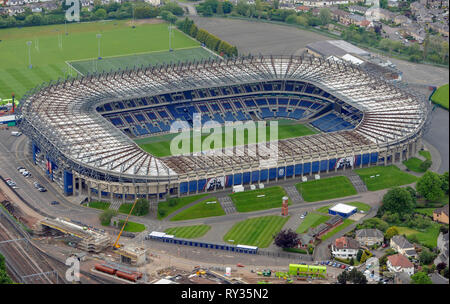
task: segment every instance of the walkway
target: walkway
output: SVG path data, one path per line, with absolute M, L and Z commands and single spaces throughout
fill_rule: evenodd
M 218 197 L 219 203 L 220 201 L 221 206 L 227 215 L 237 213 L 236 207 L 235 206 L 230 197 L 228 195 L 226 196 L 222 196 Z
M 295 185 L 286 185 L 288 186 L 284 186 L 284 188 L 288 196 L 291 200 L 293 204 L 303 203 L 304 201 L 303 197 L 301 195 L 298 191 Z
M 366 186 L 365 184 L 360 177 L 360 176 L 353 171 L 347 171 L 345 175 L 349 178 L 350 181 L 353 185 L 358 193 L 363 193 L 368 191 Z

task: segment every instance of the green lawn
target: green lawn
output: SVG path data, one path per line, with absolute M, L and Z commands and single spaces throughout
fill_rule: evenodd
M 417 177 L 402 171 L 397 167 L 393 165 L 385 166 L 381 166 L 359 169 L 354 171 L 359 175 L 370 191 L 374 191 L 413 183 L 417 181 Z
M 306 202 L 312 202 L 336 198 L 354 195 L 358 193 L 357 192 L 348 178 L 344 176 L 337 176 L 335 177 L 327 178 L 323 179 L 310 181 L 296 184 L 296 187 L 303 197 Z
M 422 173 L 425 172 L 420 166 L 421 165 L 423 161 L 417 158 L 413 157 L 405 161 L 403 161 L 403 164 L 410 170 L 414 172 Z
M 432 159 L 431 154 L 430 152 L 425 150 L 421 150 L 420 152 L 419 150 L 419 154 L 424 157 L 428 160 L 431 160 Z
M 101 32 L 100 53 L 103 58 L 107 57 L 145 53 L 160 51 L 168 51 L 169 47 L 167 23 L 149 24 L 139 24 L 133 29 L 130 25 L 128 20 L 90 22 L 67 24 L 68 35 L 64 35 L 64 24 L 56 25 L 0 29 L 0 58 L 7 58 L 7 60 L 0 60 L 0 99 L 10 98 L 13 91 L 18 99 L 27 91 L 44 82 L 55 80 L 68 74 L 75 76 L 77 72 L 69 70 L 66 61 L 83 60 L 97 58 L 98 54 L 98 43 L 97 34 Z M 187 48 L 198 47 L 199 43 L 178 30 L 174 30 L 174 35 L 172 41 L 172 48 L 176 50 Z M 27 41 L 31 41 L 30 49 L 32 69 L 28 68 L 29 63 Z M 127 60 L 133 65 L 141 63 L 138 59 Z M 168 60 L 174 60 L 174 56 L 169 56 Z
M 205 225 L 197 225 L 193 226 L 184 226 L 169 228 L 165 230 L 165 233 L 173 235 L 176 237 L 183 238 L 191 239 L 192 238 L 197 238 L 201 237 L 207 233 L 211 228 L 211 226 Z
M 369 211 L 371 207 L 368 205 L 364 203 L 358 202 L 353 202 L 347 203 L 347 202 L 343 204 L 354 206 L 358 208 L 358 211 L 362 211 L 367 212 Z M 317 209 L 315 210 L 322 213 L 328 213 L 328 209 L 333 205 L 327 205 L 329 206 L 324 206 Z
M 118 212 L 126 214 L 129 214 L 132 207 L 133 203 L 124 203 L 119 207 Z M 137 208 L 133 209 L 132 215 L 133 215 L 137 216 L 136 212 Z M 143 214 L 139 216 L 143 216 L 147 214 L 148 214 L 148 210 L 146 214 Z
M 128 221 L 124 229 L 124 231 L 133 232 L 141 232 L 145 230 L 145 225 L 139 223 Z M 119 227 L 123 227 L 122 226 L 124 222 L 125 221 L 121 220 L 119 222 Z
M 140 139 L 136 139 L 135 141 L 142 149 L 151 154 L 158 157 L 170 156 L 172 154 L 170 150 L 171 140 L 178 136 L 177 132 L 172 134 L 168 134 Z M 294 121 L 288 120 L 278 120 L 278 139 L 283 139 L 315 134 L 318 132 L 316 131 L 306 125 L 300 124 Z M 252 140 L 252 137 L 249 138 L 248 132 L 246 131 L 243 138 L 244 144 L 259 142 L 258 134 L 255 130 L 255 140 Z M 222 147 L 226 147 L 224 134 L 232 134 L 225 132 L 224 126 L 218 129 L 218 131 L 222 132 L 221 139 L 222 139 L 221 143 Z M 232 146 L 238 145 L 236 141 L 237 137 L 236 130 L 233 130 L 233 142 Z M 202 151 L 207 151 L 215 148 L 214 143 L 209 146 L 202 147 Z M 202 143 L 213 133 L 203 133 L 202 138 L 201 136 Z M 265 140 L 269 138 L 270 130 L 269 126 L 266 127 L 266 138 L 262 139 Z M 190 151 L 193 152 L 193 140 L 190 141 Z M 190 135 L 192 139 L 192 131 Z
M 447 84 L 440 87 L 435 91 L 431 97 L 431 100 L 435 103 L 440 105 L 448 110 L 449 108 L 449 84 Z
M 211 197 L 187 209 L 180 212 L 170 219 L 172 221 L 176 221 L 185 220 L 208 217 L 225 215 L 225 211 L 222 208 L 217 198 L 215 197 Z M 216 202 L 212 203 L 207 204 L 209 202 Z
M 309 212 L 302 222 L 296 230 L 297 233 L 304 233 L 310 228 L 314 228 L 330 219 L 330 216 L 327 216 L 312 212 Z
M 202 194 L 190 196 L 175 199 L 172 201 L 176 202 L 172 207 L 169 202 L 169 201 L 160 202 L 158 205 L 158 210 L 157 215 L 160 220 L 166 217 L 170 214 L 179 209 L 187 205 L 208 195 L 209 194 L 206 193 Z
M 325 234 L 320 237 L 321 240 L 323 241 L 329 238 L 345 228 L 353 223 L 354 223 L 354 221 L 349 219 L 344 219 L 343 223 L 338 226 L 332 230 Z
M 266 188 L 247 191 L 236 193 L 231 194 L 230 196 L 238 212 L 250 212 L 260 210 L 270 209 L 275 208 L 281 208 L 282 204 L 282 197 L 287 195 L 285 191 L 282 187 L 278 186 L 274 186 Z M 290 198 L 288 203 L 291 204 Z M 259 197 L 261 195 L 265 196 Z
M 414 212 L 426 215 L 432 217 L 433 215 L 433 211 L 437 209 L 435 208 L 416 208 L 415 207 Z
M 396 226 L 397 230 L 398 230 L 399 234 L 403 235 L 403 234 L 407 236 L 405 237 L 410 237 L 414 235 L 416 236 L 420 244 L 433 248 L 437 246 L 437 240 L 440 230 L 440 225 L 436 223 L 433 223 L 430 227 L 423 231 L 419 231 L 411 228 L 405 227 Z
M 223 238 L 224 241 L 231 244 L 236 244 L 255 246 L 262 248 L 268 247 L 273 241 L 273 236 L 277 234 L 288 220 L 290 217 L 272 216 L 267 216 L 252 218 L 236 223 L 225 235 Z
M 95 201 L 87 204 L 88 207 L 98 209 L 104 210 L 109 209 L 110 203 L 108 202 Z

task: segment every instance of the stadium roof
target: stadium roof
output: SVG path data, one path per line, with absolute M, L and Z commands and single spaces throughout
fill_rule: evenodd
M 344 151 L 362 149 L 371 145 L 389 145 L 414 135 L 420 130 L 426 118 L 426 111 L 421 100 L 383 80 L 368 74 L 357 67 L 344 62 L 325 61 L 319 58 L 256 56 L 225 60 L 215 60 L 137 69 L 97 75 L 90 75 L 58 82 L 35 90 L 21 100 L 20 117 L 62 154 L 71 161 L 88 168 L 122 176 L 171 178 L 180 173 L 192 173 L 202 168 L 213 174 L 212 168 L 223 168 L 224 164 L 242 167 L 243 163 L 251 164 L 258 160 L 249 156 L 227 158 L 211 161 L 208 155 L 202 157 L 184 156 L 159 159 L 145 152 L 126 135 L 115 127 L 95 110 L 97 106 L 104 103 L 195 89 L 280 80 L 301 81 L 311 83 L 364 112 L 364 118 L 354 130 L 319 134 L 279 141 L 279 158 L 296 156 L 307 157 L 318 153 L 340 150 Z

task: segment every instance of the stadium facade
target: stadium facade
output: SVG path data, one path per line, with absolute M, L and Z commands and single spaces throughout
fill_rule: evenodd
M 428 102 L 351 64 L 308 57 L 250 56 L 224 60 L 212 60 L 145 68 L 85 76 L 52 83 L 35 89 L 22 98 L 19 109 L 18 126 L 29 138 L 33 160 L 66 194 L 86 197 L 90 200 L 114 201 L 131 201 L 136 195 L 156 201 L 168 195 L 183 195 L 207 191 L 214 191 L 235 185 L 284 180 L 318 173 L 389 164 L 402 161 L 414 155 L 422 146 L 421 139 L 429 112 Z M 194 112 L 201 113 L 202 121 L 291 119 L 310 124 L 322 132 L 312 135 L 278 141 L 278 157 L 275 163 L 262 162 L 258 152 L 252 153 L 257 146 L 234 147 L 235 151 L 243 149 L 241 156 L 182 155 L 156 158 L 138 147 L 132 139 L 168 133 L 170 124 L 178 119 L 191 123 Z

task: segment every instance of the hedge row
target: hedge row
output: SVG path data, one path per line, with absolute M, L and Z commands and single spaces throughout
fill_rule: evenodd
M 222 40 L 214 35 L 211 34 L 205 30 L 197 27 L 193 21 L 186 17 L 184 20 L 177 22 L 177 26 L 180 30 L 194 38 L 205 45 L 208 48 L 218 53 L 222 56 L 227 55 L 225 56 L 232 57 L 237 56 L 238 54 L 237 48 L 227 42 Z

